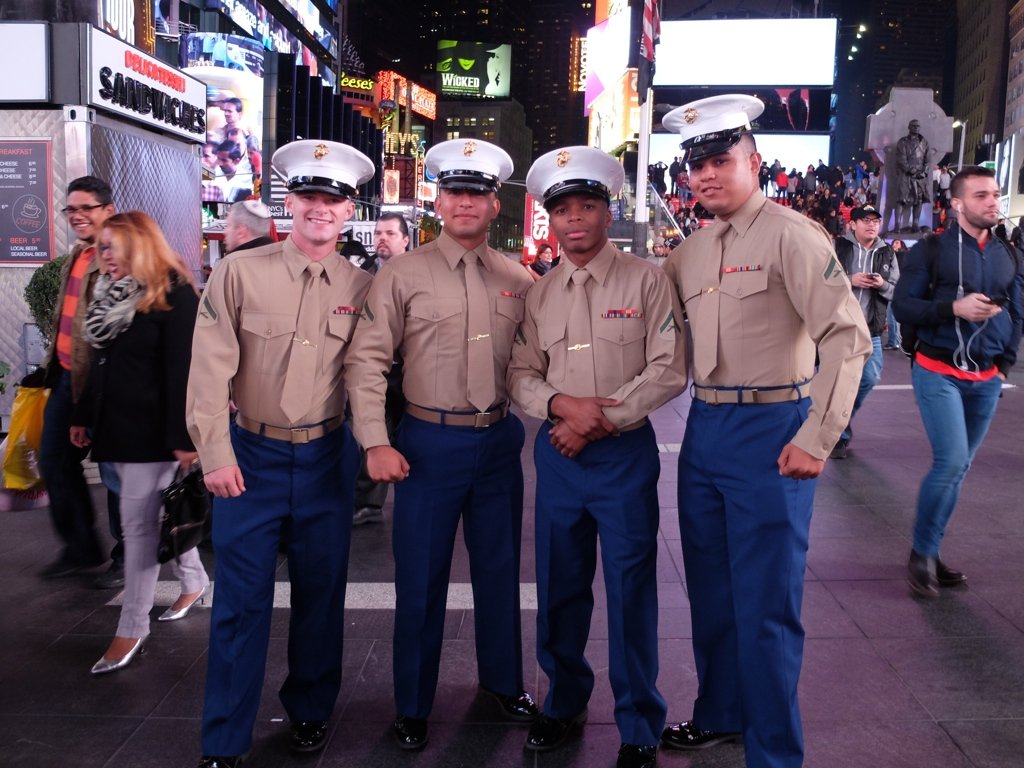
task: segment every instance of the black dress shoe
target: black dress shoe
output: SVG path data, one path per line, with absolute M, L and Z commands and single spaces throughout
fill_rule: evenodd
M 203 756 L 197 768 L 237 768 L 242 765 L 243 757 L 239 756 L 230 757 L 216 756 Z
M 398 716 L 393 725 L 392 730 L 399 747 L 404 750 L 418 750 L 424 748 L 428 740 L 427 727 L 427 720 L 402 716 Z
M 675 725 L 666 727 L 662 734 L 661 742 L 664 746 L 675 749 L 688 750 L 702 750 L 720 744 L 730 742 L 738 742 L 742 740 L 742 735 L 737 732 L 717 732 L 700 729 L 691 721 L 685 721 Z
M 657 748 L 656 746 L 648 746 L 629 744 L 622 744 L 618 753 L 616 768 L 655 768 Z
M 66 577 L 74 574 L 80 571 L 83 567 L 74 561 L 63 556 L 45 567 L 38 574 L 45 579 L 53 579 Z
M 104 590 L 109 589 L 119 589 L 124 587 L 125 580 L 123 563 L 115 563 L 111 565 L 109 569 L 95 578 L 91 585 L 96 589 Z
M 519 722 L 531 722 L 535 720 L 538 714 L 538 709 L 531 695 L 526 690 L 515 696 L 509 696 L 501 694 L 482 686 L 480 690 L 498 703 L 505 718 Z
M 581 725 L 587 720 L 587 711 L 585 710 L 575 717 L 567 719 L 561 719 L 550 717 L 542 713 L 537 716 L 530 728 L 525 744 L 525 749 L 536 752 L 547 752 L 555 750 L 562 746 L 568 738 L 575 726 Z
M 313 720 L 311 721 L 292 721 L 290 725 L 290 734 L 289 747 L 293 752 L 302 753 L 309 753 L 321 750 L 326 744 L 328 733 L 328 720 Z
M 920 596 L 931 599 L 939 596 L 937 572 L 937 558 L 922 556 L 912 549 L 908 564 L 908 584 L 914 593 Z
M 936 564 L 936 577 L 939 586 L 944 588 L 955 587 L 962 585 L 967 581 L 967 576 L 962 572 L 946 565 L 941 559 L 937 559 Z

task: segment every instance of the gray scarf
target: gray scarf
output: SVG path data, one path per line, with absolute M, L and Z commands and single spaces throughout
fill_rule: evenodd
M 108 347 L 119 334 L 131 324 L 135 316 L 137 303 L 141 297 L 142 287 L 132 276 L 127 276 L 115 281 L 106 273 L 99 277 L 95 286 L 93 298 L 89 306 L 85 323 L 85 336 L 90 345 L 98 349 Z

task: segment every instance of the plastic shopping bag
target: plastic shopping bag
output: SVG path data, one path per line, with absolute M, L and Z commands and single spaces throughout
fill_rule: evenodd
M 49 390 L 41 387 L 19 387 L 12 408 L 10 429 L 7 440 L 7 446 L 3 456 L 3 482 L 5 488 L 13 490 L 29 490 L 40 484 L 42 480 L 38 459 L 43 423 L 43 415 Z

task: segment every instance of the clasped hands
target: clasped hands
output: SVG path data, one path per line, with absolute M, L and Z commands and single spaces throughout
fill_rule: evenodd
M 575 397 L 559 393 L 550 402 L 550 413 L 558 419 L 550 431 L 550 443 L 566 458 L 575 458 L 589 442 L 599 440 L 617 432 L 617 427 L 605 416 L 603 408 L 621 405 L 622 401 L 608 398 L 594 397 Z

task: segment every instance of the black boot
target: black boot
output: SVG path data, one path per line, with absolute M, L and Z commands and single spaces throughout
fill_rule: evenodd
M 928 598 L 937 598 L 939 594 L 939 584 L 937 576 L 937 558 L 923 556 L 912 549 L 908 565 L 908 583 L 910 587 L 917 595 Z

